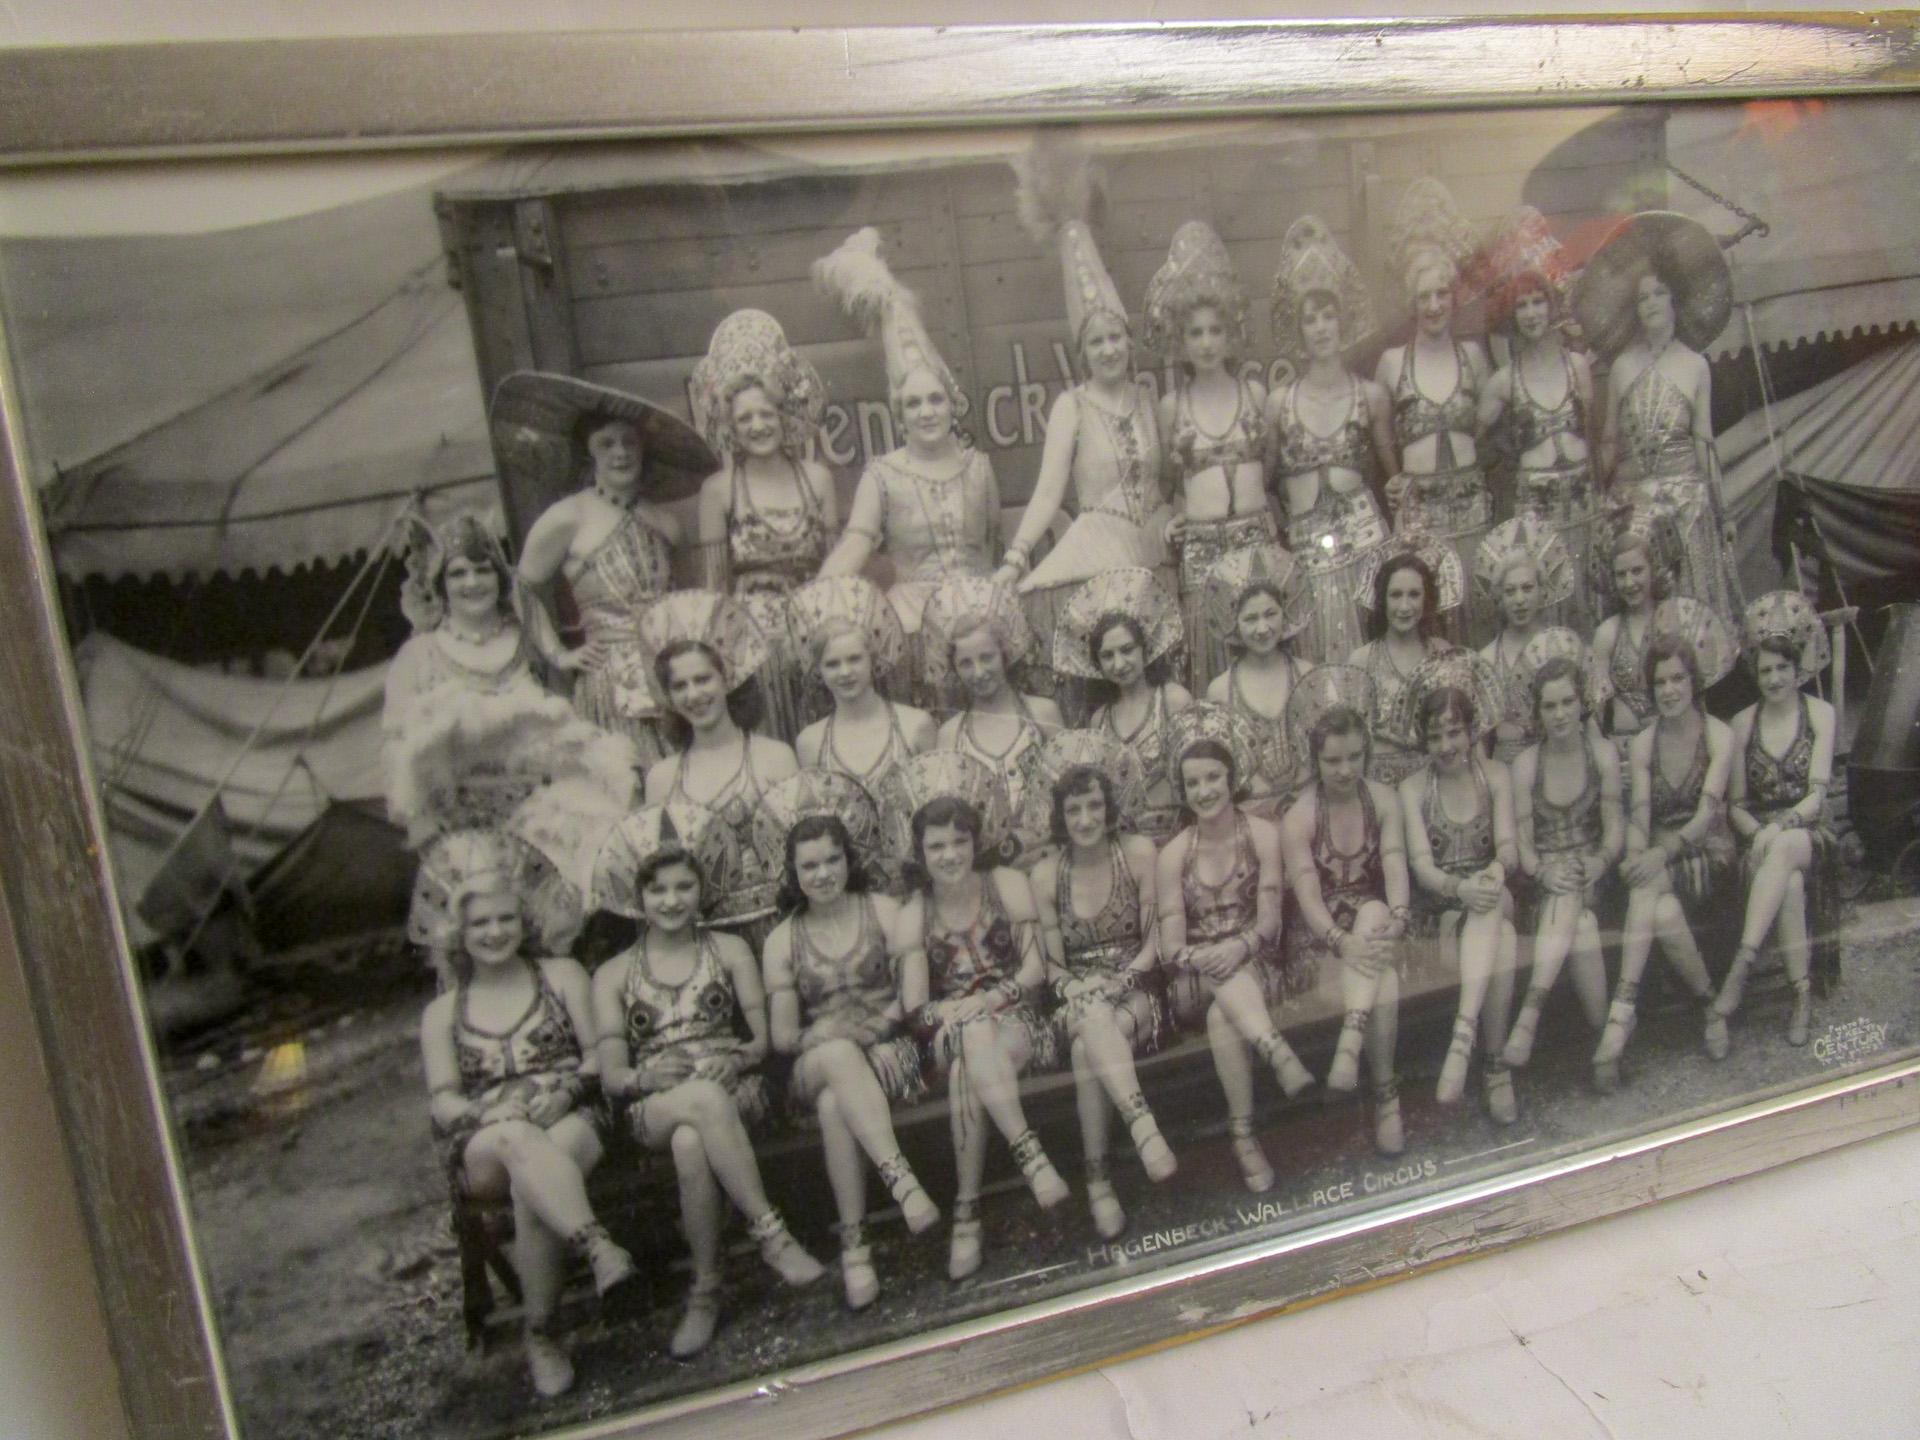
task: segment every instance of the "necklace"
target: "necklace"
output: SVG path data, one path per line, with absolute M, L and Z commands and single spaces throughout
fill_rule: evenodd
M 505 629 L 505 619 L 496 616 L 490 625 L 477 632 L 465 631 L 450 618 L 445 623 L 444 628 L 450 637 L 461 643 L 476 647 L 484 645 L 498 637 Z
M 631 512 L 639 501 L 639 489 L 637 483 L 629 493 L 622 495 L 612 490 L 596 477 L 593 487 L 594 493 L 604 502 L 616 510 L 624 513 Z

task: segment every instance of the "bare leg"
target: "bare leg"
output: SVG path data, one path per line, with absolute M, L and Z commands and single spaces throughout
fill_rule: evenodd
M 1597 1031 L 1604 1025 L 1608 1003 L 1605 969 L 1597 920 L 1591 909 L 1583 909 L 1576 924 L 1574 944 L 1570 956 L 1573 987 L 1590 1025 Z
M 1087 1017 L 1083 1017 L 1080 1030 L 1071 1043 L 1071 1057 L 1084 1157 L 1090 1168 L 1096 1164 L 1104 1165 L 1107 1152 L 1109 1097 L 1092 1055 Z
M 691 1254 L 693 1278 L 687 1308 L 670 1341 L 670 1354 L 685 1359 L 703 1350 L 711 1340 L 719 1316 L 719 1246 L 721 1222 L 721 1197 L 699 1129 L 689 1122 L 673 1128 L 669 1142 L 680 1193 L 682 1223 Z
M 1543 900 L 1534 947 L 1534 964 L 1531 979 L 1502 1055 L 1510 1066 L 1524 1066 L 1530 1060 L 1541 1009 L 1574 944 L 1577 925 L 1585 907 L 1584 897 L 1577 894 L 1551 894 Z
M 1481 1034 L 1486 1053 L 1483 1081 L 1488 1114 L 1497 1124 L 1506 1125 L 1517 1122 L 1518 1111 L 1510 1073 L 1501 1050 L 1508 1029 L 1517 964 L 1518 937 L 1515 929 L 1504 909 L 1498 951 L 1499 961 L 1488 987 L 1486 1001 L 1481 1014 Z
M 816 1114 L 820 1125 L 827 1172 L 834 1197 L 839 1220 L 843 1226 L 859 1224 L 866 1216 L 866 1176 L 861 1147 L 849 1127 L 836 1092 L 830 1089 L 821 1093 L 816 1103 Z
M 595 1223 L 580 1165 L 548 1132 L 526 1121 L 509 1121 L 485 1127 L 471 1138 L 464 1153 L 468 1174 L 477 1189 L 494 1189 L 503 1172 L 514 1202 L 556 1235 L 570 1236 Z
M 519 1196 L 513 1202 L 515 1227 L 514 1268 L 522 1284 L 525 1320 L 530 1329 L 543 1330 L 554 1314 L 564 1278 L 565 1239 L 552 1231 Z
M 836 1039 L 805 1053 L 799 1065 L 810 1070 L 820 1090 L 834 1094 L 844 1126 L 858 1141 L 862 1150 L 877 1165 L 899 1153 L 899 1145 L 892 1126 L 889 1102 L 865 1054 L 850 1041 Z
M 1381 972 L 1367 1034 L 1367 1051 L 1375 1098 L 1375 1147 L 1386 1155 L 1398 1155 L 1404 1148 L 1404 1131 L 1398 1098 L 1398 1084 L 1395 1069 L 1400 988 L 1398 969 L 1388 966 Z
M 1327 1080 L 1327 1090 L 1338 1093 L 1352 1092 L 1358 1084 L 1358 1062 L 1365 1039 L 1369 1018 L 1375 1006 L 1382 979 L 1383 967 L 1375 964 L 1355 964 L 1342 961 L 1340 982 L 1345 1015 Z M 1391 922 L 1387 907 L 1380 901 L 1366 901 L 1356 913 L 1351 932 L 1357 936 L 1369 936 Z
M 973 1084 L 959 1085 L 960 1070 L 949 1071 L 950 1120 L 956 1155 L 957 1188 L 954 1205 L 949 1266 L 950 1279 L 961 1280 L 977 1271 L 982 1261 L 982 1228 L 976 1212 L 986 1163 L 988 1119 Z
M 1258 1193 L 1272 1187 L 1274 1174 L 1253 1131 L 1254 1083 L 1252 1065 L 1243 1035 L 1217 1001 L 1207 1012 L 1207 1032 L 1216 1070 L 1226 1102 L 1233 1147 L 1248 1187 Z
M 1787 1036 L 1790 1045 L 1799 1046 L 1808 1044 L 1811 1016 L 1811 939 L 1808 927 L 1805 874 L 1797 871 L 1790 877 L 1787 893 L 1782 904 L 1778 924 L 1786 972 L 1795 992 L 1795 1004 L 1788 1023 Z
M 1487 990 L 1499 960 L 1503 918 L 1497 909 L 1484 912 L 1456 911 L 1457 920 L 1450 928 L 1446 916 L 1442 921 L 1443 941 L 1450 950 L 1461 978 L 1455 1025 L 1436 1088 L 1436 1098 L 1442 1103 L 1455 1103 L 1462 1097 Z
M 1691 995 L 1700 1000 L 1710 999 L 1712 995 L 1711 981 L 1706 965 L 1678 897 L 1670 893 L 1660 897 L 1653 914 L 1654 934 L 1669 965 Z
M 1781 831 L 1769 846 L 1752 879 L 1741 937 L 1742 946 L 1757 950 L 1771 930 L 1786 896 L 1789 875 L 1810 868 L 1813 856 L 1811 838 L 1802 830 Z
M 707 1080 L 689 1080 L 645 1100 L 648 1130 L 652 1133 L 673 1133 L 677 1144 L 679 1130 L 689 1126 L 697 1131 L 712 1174 L 732 1201 L 751 1222 L 773 1210 L 764 1189 L 750 1141 L 733 1097 L 719 1085 Z

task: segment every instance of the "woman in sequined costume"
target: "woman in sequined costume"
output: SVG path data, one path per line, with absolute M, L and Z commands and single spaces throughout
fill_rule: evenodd
M 1287 707 L 1298 683 L 1314 666 L 1290 653 L 1289 643 L 1313 624 L 1316 590 L 1305 572 L 1285 550 L 1250 551 L 1218 568 L 1214 576 L 1210 624 L 1228 635 L 1235 659 L 1208 687 L 1206 699 L 1244 717 L 1257 740 L 1244 804 L 1249 813 L 1277 822 L 1304 782 L 1305 763 L 1287 720 Z
M 1363 671 L 1372 682 L 1373 710 L 1368 717 L 1370 733 L 1369 777 L 1391 788 L 1424 765 L 1426 755 L 1417 734 L 1396 724 L 1396 717 L 1411 715 L 1411 708 L 1403 703 L 1403 692 L 1421 663 L 1456 648 L 1439 634 L 1442 585 L 1427 557 L 1410 551 L 1389 555 L 1371 578 L 1370 639 L 1345 662 Z

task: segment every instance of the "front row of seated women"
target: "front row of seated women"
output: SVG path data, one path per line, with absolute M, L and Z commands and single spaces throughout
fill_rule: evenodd
M 692 1289 L 669 1350 L 690 1357 L 709 1343 L 718 1320 L 721 1194 L 739 1208 L 769 1267 L 796 1286 L 822 1274 L 768 1200 L 750 1137 L 774 1104 L 760 1066 L 770 1049 L 794 1058 L 785 1103 L 818 1121 L 849 1306 L 871 1305 L 881 1283 L 865 1233 L 869 1165 L 917 1235 L 941 1217 L 894 1135 L 891 1110 L 944 1080 L 956 1163 L 947 1271 L 962 1280 L 983 1264 L 982 1183 L 996 1135 L 1043 1210 L 1071 1194 L 1026 1118 L 1022 1073 L 1071 1066 L 1089 1214 L 1104 1237 L 1127 1223 L 1107 1161 L 1115 1112 L 1148 1178 L 1166 1182 L 1179 1168 L 1134 1065 L 1177 1027 L 1205 1034 L 1244 1182 L 1261 1192 L 1276 1179 L 1253 1123 L 1260 1066 L 1291 1099 L 1316 1081 L 1275 1023 L 1329 969 L 1342 1019 L 1324 1089 L 1345 1096 L 1371 1081 L 1373 1144 L 1389 1156 L 1403 1149 L 1397 1034 L 1403 971 L 1436 962 L 1458 977 L 1458 1011 L 1438 1067 L 1437 1100 L 1459 1102 L 1480 1049 L 1487 1111 L 1500 1124 L 1517 1118 L 1512 1070 L 1531 1061 L 1549 992 L 1565 969 L 1597 1037 L 1594 1082 L 1612 1089 L 1635 1022 L 1639 983 L 1655 943 L 1705 1011 L 1704 1047 L 1721 1058 L 1758 946 L 1777 935 L 1796 997 L 1787 1039 L 1806 1044 L 1816 939 L 1832 936 L 1822 800 L 1832 758 L 1833 710 L 1801 693 L 1825 639 L 1809 606 L 1784 592 L 1756 602 L 1747 620 L 1762 699 L 1727 726 L 1703 714 L 1701 690 L 1731 659 L 1666 631 L 1645 641 L 1645 681 L 1656 716 L 1628 745 L 1626 812 L 1618 753 L 1593 724 L 1575 638 L 1549 631 L 1526 687 L 1533 742 L 1507 767 L 1482 743 L 1511 707 L 1486 660 L 1459 650 L 1428 657 L 1406 682 L 1397 727 L 1419 737 L 1426 761 L 1392 788 L 1369 774 L 1377 700 L 1366 671 L 1336 664 L 1294 673 L 1282 722 L 1310 779 L 1251 800 L 1264 735 L 1239 708 L 1194 701 L 1167 718 L 1160 775 L 1111 733 L 1037 724 L 1022 760 L 977 732 L 973 749 L 943 748 L 858 767 L 879 793 L 839 769 L 773 774 L 739 732 L 731 780 L 695 775 L 702 721 L 717 726 L 739 646 L 723 637 L 657 648 L 670 708 L 695 729 L 685 757 L 648 776 L 648 806 L 621 819 L 599 851 L 590 906 L 639 920 L 639 938 L 592 977 L 527 934 L 513 865 L 476 865 L 449 905 L 461 942 L 452 988 L 429 1006 L 422 1028 L 434 1119 L 470 1192 L 512 1199 L 527 1300 L 527 1360 L 541 1394 L 565 1389 L 572 1371 L 547 1332 L 566 1252 L 584 1255 L 604 1296 L 632 1279 L 632 1262 L 595 1221 L 583 1185 L 617 1105 L 640 1145 L 672 1158 L 692 1261 Z M 1717 991 L 1693 928 L 1699 905 L 1733 870 L 1725 816 L 1749 848 L 1741 941 Z M 1600 916 L 1614 874 L 1627 891 L 1620 973 L 1609 1005 Z M 1136 829 L 1156 781 L 1186 825 L 1160 847 Z M 952 623 L 948 658 L 975 659 L 968 636 L 993 632 Z M 1529 983 L 1509 1026 L 1517 966 L 1530 956 Z M 878 642 L 854 624 L 848 658 Z M 1024 819 L 1008 800 L 1013 778 L 1025 784 Z

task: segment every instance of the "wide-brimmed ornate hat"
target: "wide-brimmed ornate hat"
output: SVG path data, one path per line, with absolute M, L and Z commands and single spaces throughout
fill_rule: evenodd
M 1381 571 L 1406 554 L 1417 556 L 1433 576 L 1437 590 L 1435 613 L 1445 614 L 1457 608 L 1463 601 L 1466 589 L 1464 571 L 1458 554 L 1452 545 L 1424 531 L 1410 530 L 1395 536 L 1369 552 L 1356 571 L 1355 603 L 1364 611 L 1371 612 L 1375 606 L 1375 588 Z
M 1314 729 L 1329 711 L 1343 707 L 1353 710 L 1371 726 L 1377 691 L 1372 678 L 1361 668 L 1343 663 L 1319 666 L 1295 678 L 1286 709 L 1287 725 L 1310 762 L 1313 758 L 1308 752 Z
M 1595 523 L 1595 541 L 1589 557 L 1589 585 L 1592 592 L 1603 597 L 1609 608 L 1617 603 L 1613 575 L 1614 547 L 1623 536 L 1631 535 L 1644 542 L 1655 578 L 1663 578 L 1670 586 L 1676 578 L 1685 552 L 1678 521 L 1667 507 L 1657 504 L 1628 505 L 1622 503 L 1603 514 Z
M 881 342 L 890 396 L 914 370 L 925 368 L 938 378 L 951 401 L 955 419 L 965 417 L 969 407 L 968 397 L 933 343 L 914 292 L 899 281 L 881 256 L 882 236 L 871 225 L 854 233 L 829 255 L 813 262 L 812 273 L 816 286 L 839 303 L 846 312 Z
M 1646 211 L 1627 218 L 1616 227 L 1585 267 L 1573 290 L 1573 307 L 1585 337 L 1603 356 L 1616 356 L 1641 334 L 1636 304 L 1639 281 L 1649 273 L 1659 273 L 1671 287 L 1676 338 L 1696 351 L 1704 351 L 1724 330 L 1732 311 L 1732 278 L 1725 252 L 1718 239 L 1696 220 L 1674 211 Z
M 1570 628 L 1556 626 L 1542 629 L 1529 638 L 1505 676 L 1504 689 L 1505 714 L 1510 717 L 1530 717 L 1532 713 L 1531 687 L 1534 675 L 1550 660 L 1560 658 L 1568 659 L 1578 670 L 1584 703 L 1591 690 L 1588 649 L 1584 640 Z
M 1039 643 L 1012 590 L 985 577 L 958 575 L 943 580 L 928 597 L 922 616 L 925 683 L 937 693 L 951 680 L 954 637 L 984 619 L 998 642 L 1006 665 L 1010 671 L 1039 657 Z
M 646 679 L 663 708 L 669 704 L 655 672 L 655 657 L 674 642 L 693 641 L 703 644 L 719 657 L 725 688 L 730 692 L 752 678 L 769 659 L 768 642 L 746 607 L 732 597 L 707 590 L 671 591 L 646 607 L 636 627 L 639 653 L 646 668 Z
M 401 611 L 417 634 L 437 629 L 445 621 L 447 604 L 438 584 L 449 560 L 456 555 L 482 555 L 489 559 L 503 578 L 500 605 L 516 609 L 512 566 L 507 562 L 499 535 L 497 515 L 465 511 L 450 516 L 437 525 L 428 524 L 423 512 L 415 505 L 402 517 L 399 539 L 405 547 L 405 577 L 401 583 Z
M 1245 355 L 1250 339 L 1247 295 L 1223 241 L 1206 221 L 1188 220 L 1173 234 L 1168 257 L 1147 285 L 1143 310 L 1143 343 L 1165 361 L 1182 358 L 1182 332 L 1188 314 L 1198 306 L 1215 307 L 1226 330 L 1228 356 Z
M 825 410 L 827 387 L 815 366 L 792 347 L 777 320 L 763 310 L 743 309 L 726 316 L 713 332 L 706 355 L 695 364 L 688 383 L 693 422 L 717 456 L 729 455 L 735 446 L 731 399 L 749 384 L 760 387 L 781 416 L 783 446 L 790 455 L 801 455 L 817 430 Z
M 1759 596 L 1746 607 L 1742 622 L 1743 642 L 1750 653 L 1763 638 L 1783 638 L 1791 643 L 1796 653 L 1796 672 L 1799 683 L 1804 684 L 1823 673 L 1832 660 L 1830 639 L 1818 613 L 1804 594 L 1790 590 L 1777 590 Z
M 465 896 L 497 886 L 512 890 L 520 898 L 523 918 L 534 944 L 543 955 L 564 955 L 578 935 L 585 914 L 580 889 L 568 883 L 542 854 L 520 839 L 494 827 L 451 831 L 436 838 L 420 854 L 407 921 L 408 940 L 432 950 L 451 951 L 460 949 L 462 924 L 459 906 Z
M 1575 562 L 1556 529 L 1532 513 L 1517 515 L 1487 531 L 1474 554 L 1474 578 L 1484 593 L 1497 607 L 1502 576 L 1509 565 L 1518 559 L 1533 562 L 1539 577 L 1539 604 L 1546 607 L 1569 600 L 1575 592 Z
M 1166 760 L 1170 785 L 1176 798 L 1184 805 L 1185 795 L 1181 771 L 1182 760 L 1197 743 L 1209 741 L 1224 745 L 1232 756 L 1236 793 L 1250 784 L 1257 764 L 1259 737 L 1250 720 L 1234 708 L 1202 701 L 1170 717 L 1167 724 Z
M 816 578 L 790 592 L 788 601 L 795 629 L 814 664 L 829 637 L 855 629 L 866 635 L 875 678 L 894 675 L 905 661 L 908 653 L 907 637 L 893 606 L 873 583 L 860 576 L 835 576 Z
M 1475 251 L 1474 233 L 1448 189 L 1435 177 L 1425 176 L 1413 180 L 1398 198 L 1388 235 L 1388 251 L 1396 273 L 1409 285 L 1414 264 L 1429 257 L 1441 260 L 1458 273 Z
M 495 389 L 490 408 L 490 427 L 497 462 L 508 485 L 524 475 L 528 493 L 539 494 L 582 488 L 591 483 L 591 469 L 575 438 L 576 426 L 585 415 L 604 415 L 629 421 L 637 428 L 643 450 L 638 496 L 657 503 L 689 498 L 719 465 L 718 458 L 689 422 L 660 406 L 636 396 L 567 376 L 547 372 L 521 371 L 506 375 Z
M 796 824 L 807 817 L 833 815 L 844 824 L 857 859 L 870 864 L 881 852 L 882 828 L 878 801 L 859 782 L 841 772 L 821 770 L 803 770 L 764 790 L 753 818 L 752 843 L 768 874 L 779 875 L 785 871 L 787 835 Z
M 894 769 L 880 801 L 889 854 L 900 860 L 915 860 L 912 832 L 912 817 L 936 799 L 949 798 L 966 802 L 979 817 L 981 826 L 977 849 L 998 852 L 1012 832 L 1013 823 L 1007 789 L 999 776 L 983 762 L 957 751 L 935 750 L 912 757 Z
M 1060 613 L 1053 636 L 1053 667 L 1056 672 L 1088 679 L 1103 678 L 1090 650 L 1097 633 L 1119 618 L 1131 619 L 1143 632 L 1149 664 L 1177 650 L 1184 637 L 1178 604 L 1150 570 L 1140 567 L 1120 567 L 1102 572 L 1075 589 Z
M 1498 722 L 1504 714 L 1506 698 L 1498 673 L 1490 662 L 1471 650 L 1455 649 L 1423 660 L 1393 703 L 1388 724 L 1395 735 L 1421 741 L 1420 712 L 1430 694 L 1449 687 L 1465 694 L 1473 708 L 1472 730 L 1478 735 Z
M 1544 287 L 1555 319 L 1569 315 L 1574 268 L 1570 256 L 1539 210 L 1531 206 L 1521 206 L 1509 215 L 1486 252 L 1480 271 L 1488 305 L 1487 316 L 1490 327 L 1504 329 L 1511 325 L 1514 303 L 1535 282 Z
M 1020 827 L 1024 833 L 1046 835 L 1050 831 L 1054 788 L 1071 771 L 1085 767 L 1102 772 L 1110 782 L 1119 814 L 1111 818 L 1123 829 L 1133 829 L 1148 786 L 1148 778 L 1137 752 L 1102 731 L 1081 729 L 1054 731 L 1043 744 L 1037 761 L 1035 782 L 1028 785 L 1024 801 L 1029 813 Z
M 1285 642 L 1302 632 L 1314 620 L 1315 597 L 1304 569 L 1287 550 L 1277 545 L 1264 544 L 1232 551 L 1209 570 L 1204 595 L 1209 623 L 1217 634 L 1230 642 L 1236 637 L 1240 610 L 1249 596 L 1258 590 L 1273 594 L 1281 609 L 1280 641 Z
M 645 916 L 638 878 L 642 868 L 669 851 L 688 856 L 701 877 L 701 909 L 709 909 L 723 897 L 738 872 L 739 857 L 732 828 L 712 809 L 690 802 L 675 801 L 641 808 L 621 819 L 603 843 L 595 866 L 590 907 L 637 919 Z
M 1342 349 L 1351 349 L 1371 336 L 1377 324 L 1372 297 L 1358 268 L 1338 244 L 1325 222 L 1311 214 L 1293 221 L 1283 238 L 1279 265 L 1273 281 L 1271 308 L 1274 337 L 1282 353 L 1299 365 L 1307 358 L 1301 326 L 1305 298 L 1313 294 L 1332 295 L 1340 312 Z

